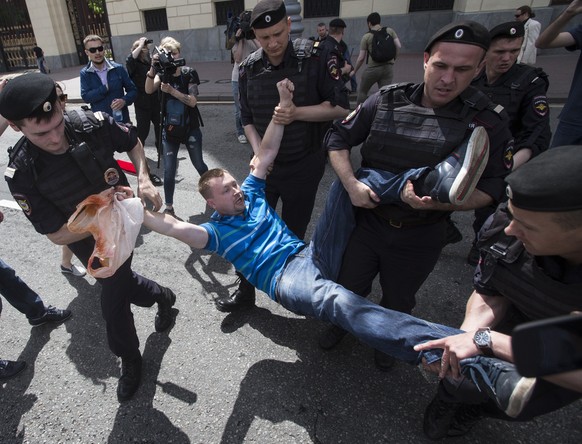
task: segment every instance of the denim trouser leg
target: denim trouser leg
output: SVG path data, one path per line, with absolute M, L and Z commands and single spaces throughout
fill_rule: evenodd
M 164 132 L 163 137 L 163 148 L 164 170 L 164 192 L 165 204 L 173 205 L 173 198 L 175 187 L 175 179 L 177 167 L 177 158 L 179 147 L 179 143 L 176 143 L 168 141 Z
M 46 309 L 43 302 L 38 294 L 28 287 L 28 285 L 20 279 L 12 268 L 0 258 L 0 294 L 5 297 L 8 302 L 29 319 L 33 319 L 42 316 Z
M 568 145 L 578 145 L 582 144 L 582 130 L 578 124 L 573 124 L 565 122 L 559 119 L 558 125 L 555 132 L 554 132 L 550 147 L 551 148 Z
M 314 260 L 325 278 L 335 281 L 338 276 L 346 246 L 355 225 L 355 213 L 348 194 L 339 180 L 335 180 L 329 192 L 324 210 L 319 219 L 312 239 L 314 253 Z M 394 174 L 386 171 L 364 168 L 359 169 L 356 173 L 356 177 L 371 188 L 380 198 L 382 204 L 400 202 L 400 193 L 407 180 L 415 180 L 430 168 L 426 168 L 412 169 L 399 174 Z
M 234 107 L 235 123 L 237 136 L 244 135 L 244 130 L 242 125 L 241 116 L 240 102 L 239 89 L 239 81 L 232 81 L 232 90 L 234 102 Z
M 199 127 L 190 131 L 186 145 L 192 164 L 200 175 L 204 174 L 208 169 L 207 165 L 204 162 L 202 152 L 202 133 Z
M 312 244 L 297 255 L 288 263 L 279 279 L 277 290 L 278 301 L 287 309 L 297 314 L 305 315 L 337 325 L 355 336 L 367 345 L 411 364 L 417 364 L 422 356 L 430 363 L 440 360 L 442 352 L 439 348 L 421 353 L 414 351 L 413 347 L 419 343 L 461 333 L 461 330 L 425 321 L 403 313 L 384 308 L 353 293 L 338 284 L 323 277 L 312 258 Z

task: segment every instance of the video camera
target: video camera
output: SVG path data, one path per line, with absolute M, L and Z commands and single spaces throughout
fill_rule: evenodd
M 170 50 L 158 47 L 155 47 L 155 50 L 159 55 L 158 61 L 153 64 L 154 68 L 163 80 L 169 76 L 173 75 L 176 71 L 178 67 L 185 66 L 185 59 L 183 58 L 174 59 Z
M 251 27 L 251 17 L 252 11 L 244 11 L 241 15 L 239 21 L 239 26 L 242 32 L 241 38 L 249 40 L 255 39 L 255 34 Z

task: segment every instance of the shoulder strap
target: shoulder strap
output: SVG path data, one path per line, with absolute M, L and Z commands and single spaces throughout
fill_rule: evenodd
M 105 117 L 100 111 L 94 113 L 90 111 L 87 111 L 76 109 L 65 111 L 65 121 L 70 124 L 73 129 L 76 133 L 91 133 L 95 128 L 100 128 L 103 124 Z
M 250 54 L 241 62 L 241 66 L 245 67 L 247 66 L 251 66 L 262 58 L 262 48 L 260 48 Z
M 309 39 L 298 38 L 293 41 L 293 48 L 295 57 L 301 60 L 310 57 L 319 46 L 315 47 L 313 41 Z

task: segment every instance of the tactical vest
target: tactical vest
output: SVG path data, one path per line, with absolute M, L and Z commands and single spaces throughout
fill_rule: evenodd
M 264 66 L 262 49 L 255 51 L 241 63 L 247 77 L 247 101 L 253 115 L 253 123 L 259 135 L 263 137 L 270 122 L 275 108 L 280 100 L 276 84 L 287 77 L 294 83 L 295 88 L 293 96 L 296 107 L 320 104 L 319 96 L 308 93 L 315 88 L 308 88 L 310 82 L 316 82 L 314 66 L 316 67 L 315 59 L 319 53 L 319 49 L 313 47 L 313 41 L 306 39 L 296 39 L 293 43 L 292 55 L 286 59 L 281 69 L 271 69 Z M 323 135 L 323 124 L 316 122 L 295 121 L 285 127 L 279 153 L 276 159 L 277 164 L 295 162 L 311 152 L 321 149 L 321 143 Z
M 534 257 L 526 251 L 521 241 L 514 237 L 507 236 L 504 232 L 505 227 L 510 223 L 507 211 L 507 204 L 502 204 L 496 212 L 490 225 L 485 228 L 481 233 L 478 245 L 481 250 L 486 253 L 484 260 L 481 264 L 481 281 L 485 284 L 494 288 L 502 295 L 512 302 L 512 304 L 530 320 L 536 320 L 568 314 L 573 311 L 582 309 L 582 278 L 579 282 L 567 284 L 560 282 L 547 275 L 537 263 Z
M 473 120 L 478 113 L 486 109 L 494 110 L 495 107 L 483 93 L 472 87 L 467 88 L 458 98 L 442 109 L 427 108 L 413 103 L 409 97 L 412 91 L 412 83 L 388 85 L 381 89 L 376 112 L 369 134 L 361 149 L 362 166 L 390 171 L 396 174 L 412 168 L 428 166 L 433 167 L 443 160 L 456 148 L 460 145 L 474 127 Z M 443 217 L 447 213 L 434 211 L 417 211 L 397 205 L 382 205 L 373 210 L 380 216 L 386 219 L 407 222 L 433 222 Z M 422 88 L 422 84 L 415 87 Z
M 512 128 L 514 122 L 519 121 L 520 117 L 518 114 L 523 95 L 527 92 L 528 86 L 538 79 L 541 79 L 545 84 L 545 90 L 547 91 L 549 84 L 546 73 L 540 68 L 535 68 L 525 65 L 519 64 L 515 64 L 511 71 L 511 75 L 507 76 L 504 81 L 498 85 L 490 86 L 486 84 L 487 80 L 486 74 L 482 73 L 473 85 L 483 92 L 495 103 L 502 105 L 505 109 L 509 116 Z
M 69 151 L 59 157 L 59 163 L 51 162 L 51 154 L 43 152 L 23 137 L 10 152 L 9 166 L 16 170 L 15 174 L 23 174 L 28 176 L 31 184 L 48 200 L 52 203 L 67 217 L 75 211 L 76 205 L 89 195 L 98 193 L 109 187 L 104 178 L 105 171 L 110 168 L 116 168 L 120 178 L 118 185 L 128 185 L 127 179 L 110 152 L 109 144 L 100 137 L 97 130 L 103 126 L 103 115 L 99 112 L 94 114 L 88 111 L 72 110 L 65 113 L 65 131 L 71 143 L 76 144 L 84 140 L 90 148 L 86 160 L 88 167 L 100 172 L 89 178 L 85 172 L 87 165 L 81 166 L 74 158 Z

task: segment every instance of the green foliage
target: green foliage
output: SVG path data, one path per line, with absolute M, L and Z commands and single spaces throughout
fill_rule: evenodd
M 101 15 L 105 13 L 105 6 L 104 4 L 105 0 L 87 0 L 87 4 L 89 8 L 93 13 L 97 15 Z

